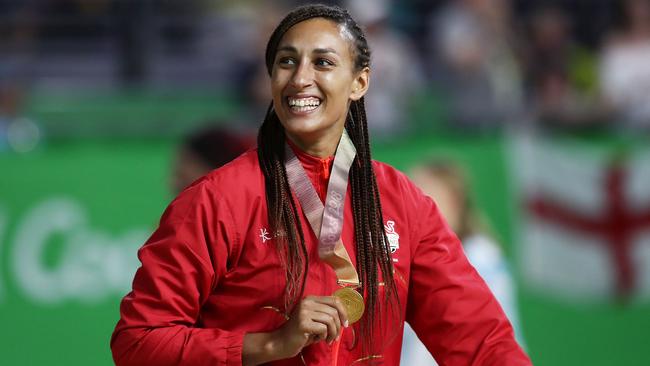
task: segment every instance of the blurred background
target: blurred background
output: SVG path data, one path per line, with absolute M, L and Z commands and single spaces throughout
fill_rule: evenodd
M 427 161 L 445 161 L 463 171 L 465 195 L 481 217 L 483 230 L 496 244 L 512 275 L 514 303 L 519 312 L 518 330 L 535 365 L 649 365 L 648 331 L 650 324 L 650 0 L 574 0 L 552 1 L 496 0 L 423 1 L 358 0 L 330 2 L 346 6 L 365 27 L 373 54 L 371 88 L 366 98 L 375 159 L 385 161 L 410 174 Z M 111 365 L 109 338 L 119 315 L 118 302 L 128 291 L 138 262 L 136 252 L 154 228 L 161 214 L 182 184 L 189 135 L 216 126 L 250 142 L 271 98 L 262 58 L 267 37 L 284 13 L 300 1 L 117 0 L 0 0 L 0 358 L 2 365 Z

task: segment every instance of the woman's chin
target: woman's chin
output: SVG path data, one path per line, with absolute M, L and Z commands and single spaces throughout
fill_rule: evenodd
M 306 139 L 317 134 L 318 129 L 313 126 L 296 124 L 294 123 L 290 123 L 285 125 L 285 129 L 286 133 L 291 135 L 302 139 Z
M 318 118 L 314 118 L 314 116 L 308 115 L 309 116 L 300 115 L 302 116 L 290 115 L 282 122 L 282 124 L 286 131 L 291 133 L 298 134 L 311 134 L 317 131 L 321 122 Z

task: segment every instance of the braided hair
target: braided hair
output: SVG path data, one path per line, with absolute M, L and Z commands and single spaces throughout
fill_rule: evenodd
M 349 176 L 351 188 L 357 267 L 362 285 L 362 292 L 366 301 L 366 311 L 361 322 L 361 331 L 365 348 L 372 347 L 370 340 L 377 336 L 376 329 L 378 325 L 375 318 L 382 307 L 399 303 L 394 279 L 390 250 L 384 229 L 379 192 L 371 161 L 367 121 L 363 97 L 350 103 L 345 127 L 357 151 Z M 282 240 L 276 240 L 281 257 L 286 268 L 285 309 L 288 313 L 302 297 L 308 271 L 307 251 L 304 242 L 304 234 L 297 218 L 296 204 L 292 197 L 284 165 L 285 133 L 271 102 L 258 135 L 258 159 L 264 174 L 269 223 Z M 277 49 L 284 34 L 293 26 L 303 21 L 314 18 L 324 18 L 332 21 L 350 33 L 351 37 L 355 72 L 370 66 L 370 51 L 364 33 L 346 10 L 335 6 L 317 5 L 306 5 L 291 11 L 280 23 L 272 34 L 266 48 L 266 69 L 271 76 Z M 384 283 L 386 296 L 382 304 L 379 298 L 380 277 Z

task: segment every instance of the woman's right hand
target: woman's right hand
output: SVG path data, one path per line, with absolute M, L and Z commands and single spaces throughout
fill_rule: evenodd
M 321 341 L 332 342 L 340 336 L 342 327 L 348 327 L 348 319 L 344 306 L 338 298 L 331 296 L 308 296 L 300 301 L 296 306 L 289 319 L 282 327 L 271 333 L 250 333 L 245 336 L 244 341 L 242 360 L 245 365 L 255 365 L 275 360 L 290 358 L 298 355 L 303 348 L 311 344 Z
M 321 341 L 325 341 L 329 343 L 335 340 L 340 336 L 342 327 L 348 327 L 348 322 L 347 315 L 344 307 L 342 303 L 337 297 L 331 296 L 310 296 L 301 300 L 295 308 L 289 319 L 281 328 L 274 332 L 280 341 L 279 349 L 287 358 L 296 356 L 303 348 L 311 344 Z

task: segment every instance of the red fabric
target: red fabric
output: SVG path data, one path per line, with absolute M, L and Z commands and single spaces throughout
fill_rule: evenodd
M 258 164 L 256 151 L 249 151 L 231 163 L 211 173 L 181 193 L 169 206 L 163 215 L 159 227 L 138 253 L 142 265 L 136 273 L 132 291 L 122 300 L 119 320 L 111 341 L 114 360 L 119 365 L 240 365 L 243 337 L 247 332 L 267 332 L 279 328 L 285 321 L 283 305 L 284 274 L 268 224 L 263 175 Z M 387 165 L 375 162 L 373 166 L 377 176 L 385 221 L 394 221 L 394 228 L 399 236 L 399 248 L 393 254 L 402 318 L 407 320 L 441 365 L 531 365 L 529 359 L 515 342 L 511 326 L 485 284 L 467 260 L 457 238 L 447 227 L 433 203 L 402 174 Z M 361 358 L 358 323 L 344 332 L 338 351 L 338 360 L 332 360 L 334 350 L 323 341 L 305 348 L 301 354 L 308 365 L 350 365 Z M 309 255 L 309 271 L 304 295 L 331 295 L 337 288 L 334 271 L 318 258 L 317 240 L 301 212 L 301 222 Z M 387 331 L 372 338 L 384 351 L 374 357 L 385 365 L 399 365 L 402 326 L 382 312 Z M 356 266 L 350 195 L 348 188 L 342 237 L 345 247 Z M 315 159 L 300 153 L 299 157 L 312 181 L 326 186 L 321 164 L 308 164 Z M 276 365 L 303 365 L 299 356 L 271 364 Z
M 309 177 L 322 202 L 324 202 L 327 194 L 327 187 L 334 160 L 334 156 L 323 158 L 316 157 L 303 152 L 291 141 L 287 140 L 290 146 L 298 158 Z

